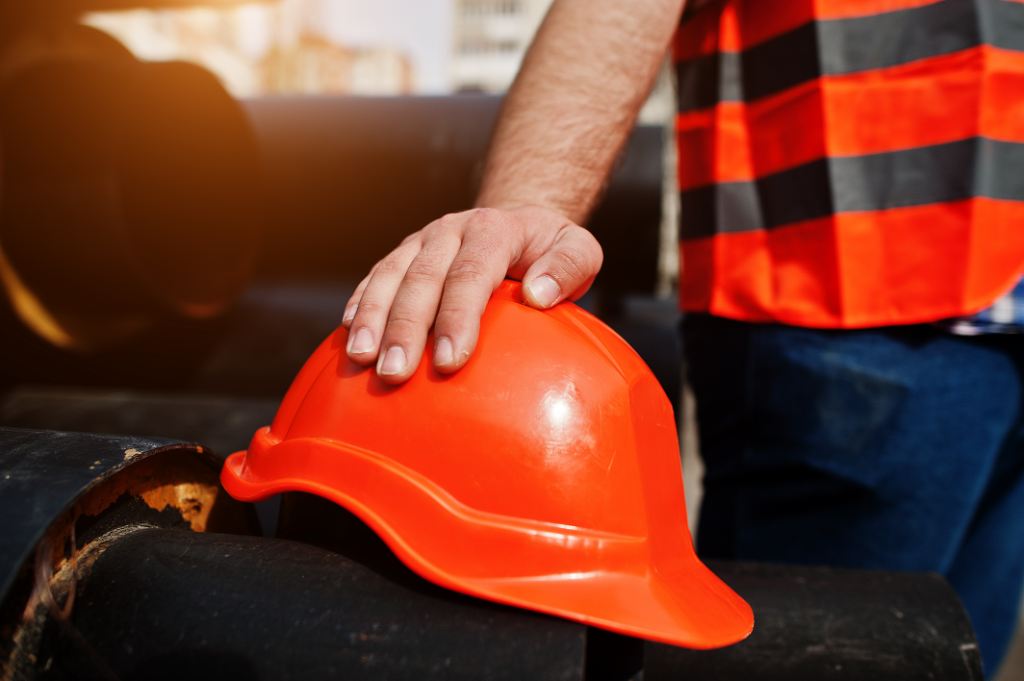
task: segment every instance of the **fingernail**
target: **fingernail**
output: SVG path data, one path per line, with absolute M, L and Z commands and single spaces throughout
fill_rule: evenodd
M 345 313 L 344 311 L 342 322 L 346 323 L 350 321 L 354 318 L 356 311 L 357 305 L 353 304 L 346 308 Z
M 374 346 L 374 342 L 372 334 L 365 328 L 360 328 L 354 335 L 349 347 L 349 352 L 356 354 L 362 354 L 372 351 Z
M 454 359 L 453 347 L 450 339 L 446 337 L 442 337 L 436 341 L 434 356 L 434 364 L 440 366 L 449 365 L 453 363 Z
M 407 364 L 406 354 L 402 348 L 398 346 L 392 346 L 387 351 L 382 361 L 378 372 L 383 375 L 394 375 L 402 373 L 405 369 Z
M 542 275 L 537 277 L 527 285 L 531 296 L 538 303 L 545 308 L 549 307 L 555 303 L 560 295 L 560 290 L 557 282 L 547 275 Z

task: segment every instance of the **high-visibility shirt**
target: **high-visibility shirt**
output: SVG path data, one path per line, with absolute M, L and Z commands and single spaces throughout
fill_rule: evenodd
M 680 99 L 677 126 L 681 207 L 682 308 L 748 321 L 771 321 L 825 328 L 854 328 L 931 321 L 976 312 L 1013 287 L 1024 271 L 1024 0 L 711 0 L 683 18 L 674 42 Z

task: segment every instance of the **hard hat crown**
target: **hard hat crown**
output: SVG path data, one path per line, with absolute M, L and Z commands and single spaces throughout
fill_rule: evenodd
M 505 281 L 495 292 L 483 316 L 477 351 L 462 370 L 449 376 L 435 372 L 428 351 L 413 377 L 400 386 L 385 385 L 371 370 L 350 363 L 344 351 L 348 333 L 340 327 L 314 354 L 297 377 L 271 426 L 258 432 L 248 450 L 231 456 L 221 477 L 230 494 L 251 501 L 289 490 L 313 492 L 339 503 L 368 523 L 410 568 L 438 584 L 476 596 L 559 615 L 625 633 L 690 647 L 715 647 L 746 637 L 752 625 L 749 607 L 697 561 L 687 528 L 677 437 L 671 405 L 654 376 L 632 349 L 603 323 L 569 302 L 543 312 L 524 305 L 518 283 Z

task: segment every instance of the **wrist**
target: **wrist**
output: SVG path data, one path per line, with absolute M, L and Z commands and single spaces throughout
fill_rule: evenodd
M 491 196 L 481 193 L 474 205 L 474 209 L 492 209 L 506 211 L 511 211 L 527 209 L 538 210 L 552 214 L 579 225 L 583 218 L 577 215 L 578 211 L 574 211 L 556 201 L 543 198 L 532 198 L 501 196 Z

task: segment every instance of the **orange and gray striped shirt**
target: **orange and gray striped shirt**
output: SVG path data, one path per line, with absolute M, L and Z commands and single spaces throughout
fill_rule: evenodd
M 1024 0 L 711 0 L 686 13 L 677 32 L 674 48 L 679 88 L 678 132 L 682 262 L 681 307 L 749 321 L 771 321 L 825 328 L 852 328 L 935 321 L 977 312 L 1011 288 L 1024 272 Z

